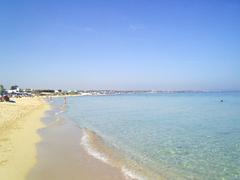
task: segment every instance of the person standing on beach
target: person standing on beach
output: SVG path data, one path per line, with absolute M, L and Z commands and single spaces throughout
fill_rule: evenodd
M 67 104 L 67 97 L 65 95 L 64 100 L 64 104 Z

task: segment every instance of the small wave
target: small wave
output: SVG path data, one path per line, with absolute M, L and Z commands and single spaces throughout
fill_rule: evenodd
M 109 164 L 108 158 L 102 153 L 99 152 L 92 148 L 89 141 L 90 138 L 87 132 L 85 132 L 87 131 L 83 129 L 83 135 L 81 139 L 81 143 L 86 151 L 87 151 L 87 153 L 95 158 L 104 162 L 105 163 Z
M 147 179 L 141 176 L 136 172 L 131 170 L 124 165 L 125 164 L 120 163 L 120 164 L 115 162 L 113 159 L 109 159 L 107 155 L 104 153 L 100 152 L 93 147 L 91 140 L 92 142 L 92 138 L 96 138 L 96 137 L 92 137 L 92 133 L 95 133 L 93 132 L 92 132 L 87 129 L 82 129 L 83 135 L 81 139 L 81 144 L 84 148 L 87 153 L 96 159 L 97 159 L 105 163 L 114 167 L 119 168 L 119 169 L 123 174 L 127 180 L 143 180 Z M 95 134 L 93 135 L 95 136 Z
M 126 179 L 137 180 L 144 180 L 146 179 L 140 176 L 136 173 L 130 170 L 123 166 L 121 169 L 121 170 L 124 175 Z
M 64 112 L 65 111 L 60 111 L 58 112 L 55 113 L 56 116 Z

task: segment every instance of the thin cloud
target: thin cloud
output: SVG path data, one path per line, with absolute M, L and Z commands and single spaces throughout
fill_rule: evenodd
M 145 28 L 145 26 L 140 24 L 134 24 L 136 25 L 131 24 L 130 26 L 129 24 L 129 29 L 132 31 L 144 30 Z
M 72 25 L 60 24 L 56 24 L 56 25 L 61 27 L 62 28 L 73 31 L 77 31 L 90 32 L 95 32 L 97 31 L 93 28 L 89 26 L 82 26 Z
M 91 27 L 84 27 L 80 29 L 83 31 L 86 32 L 95 32 L 95 29 Z

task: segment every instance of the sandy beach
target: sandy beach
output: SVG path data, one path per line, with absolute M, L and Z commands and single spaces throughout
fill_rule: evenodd
M 5 180 L 20 180 L 25 179 L 30 170 L 36 163 L 36 158 L 37 152 L 36 145 L 41 139 L 37 132 L 37 130 L 43 127 L 44 125 L 41 121 L 45 111 L 49 109 L 49 105 L 41 98 L 35 97 L 33 98 L 25 98 L 13 99 L 17 103 L 3 102 L 0 103 L 0 179 Z
M 23 180 L 27 179 L 34 180 L 40 180 L 44 179 L 48 180 L 85 179 L 89 179 L 116 180 L 125 179 L 124 175 L 118 169 L 108 165 L 94 158 L 87 153 L 81 145 L 82 130 L 71 121 L 64 119 L 57 115 L 54 110 L 49 111 L 51 106 L 41 98 L 35 97 L 33 98 L 27 98 L 11 99 L 17 103 L 5 102 L 0 103 L 0 179 L 7 180 Z

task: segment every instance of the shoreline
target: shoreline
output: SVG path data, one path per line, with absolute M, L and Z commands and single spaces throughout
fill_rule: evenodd
M 109 144 L 98 134 L 92 130 L 87 128 L 81 128 L 83 134 L 81 142 L 81 145 L 83 145 L 84 150 L 91 156 L 109 165 L 118 169 L 124 176 L 127 180 L 138 180 L 151 179 L 162 180 L 165 178 L 164 177 L 153 173 L 151 170 L 144 166 L 142 166 L 135 161 L 130 158 L 126 153 L 124 153 L 119 149 Z
M 86 179 L 103 179 L 119 180 L 126 179 L 144 179 L 149 176 L 143 172 L 142 168 L 135 163 L 135 168 L 128 167 L 129 163 L 117 150 L 107 146 L 102 138 L 92 130 L 81 127 L 73 121 L 65 118 L 61 115 L 65 110 L 65 105 L 55 106 L 42 97 L 35 97 L 31 98 L 26 98 L 14 99 L 17 103 L 4 103 L 0 104 L 1 109 L 0 114 L 0 118 L 4 118 L 4 121 L 0 122 L 0 179 L 23 180 L 23 179 L 38 180 L 46 179 L 57 180 L 64 180 L 70 177 L 77 179 L 81 178 Z M 156 177 L 153 179 L 162 179 L 163 177 Z
M 0 131 L 1 129 L 0 138 L 0 179 L 22 180 L 25 179 L 31 168 L 35 165 L 37 161 L 36 157 L 37 153 L 36 145 L 41 139 L 37 132 L 41 128 L 45 125 L 40 121 L 46 111 L 50 109 L 49 104 L 45 102 L 43 98 L 34 97 L 32 98 L 26 97 L 14 99 L 17 103 L 9 103 L 5 102 L 0 104 Z
M 51 109 L 42 120 L 46 126 L 38 131 L 42 139 L 42 141 L 37 144 L 38 154 L 37 158 L 38 162 L 29 174 L 28 179 L 33 180 L 49 179 L 54 180 L 67 180 L 70 174 L 73 179 L 90 179 L 88 180 L 101 179 L 103 180 L 108 179 L 115 180 L 124 179 L 130 180 L 153 179 L 164 179 L 162 176 L 160 177 L 153 174 L 149 171 L 144 169 L 126 157 L 113 147 L 108 146 L 102 138 L 92 130 L 81 127 L 74 121 L 70 119 L 67 119 L 61 114 L 65 112 L 65 105 L 53 105 Z M 134 168 L 130 167 L 134 164 Z
M 119 169 L 103 162 L 93 157 L 86 152 L 84 148 L 81 144 L 83 133 L 82 129 L 73 121 L 64 118 L 60 115 L 64 110 L 64 105 L 59 107 L 53 107 L 47 114 L 43 120 L 45 127 L 39 130 L 39 134 L 42 139 L 37 145 L 38 154 L 37 157 L 37 163 L 31 170 L 26 179 L 33 180 L 40 180 L 44 179 L 59 180 L 73 179 L 100 180 L 122 180 L 126 179 L 122 173 Z

